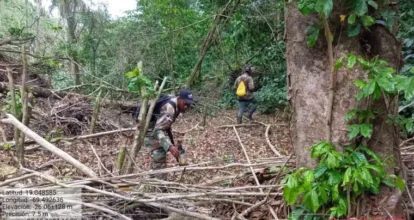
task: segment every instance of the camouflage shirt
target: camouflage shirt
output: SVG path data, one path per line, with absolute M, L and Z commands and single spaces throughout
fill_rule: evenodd
M 159 142 L 161 147 L 167 152 L 170 146 L 173 145 L 166 132 L 169 129 L 171 129 L 171 126 L 175 121 L 179 114 L 175 114 L 179 112 L 177 111 L 179 110 L 173 108 L 175 107 L 169 103 L 166 103 L 161 107 L 159 116 L 157 114 L 157 119 L 155 123 L 153 131 L 151 136 Z M 171 99 L 175 104 L 176 102 L 176 108 L 177 106 L 177 99 L 176 97 Z
M 241 99 L 248 99 L 248 100 L 253 98 L 253 94 L 254 86 L 253 78 L 247 74 L 245 73 L 241 75 L 236 79 L 236 80 L 234 84 L 234 89 L 236 90 L 241 80 L 243 80 L 245 82 L 246 88 L 246 95 Z

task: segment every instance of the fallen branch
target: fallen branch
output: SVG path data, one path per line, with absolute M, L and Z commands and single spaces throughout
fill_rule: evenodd
M 0 122 L 2 123 L 11 124 L 18 128 L 19 130 L 27 136 L 35 141 L 40 145 L 58 156 L 71 164 L 75 167 L 82 171 L 85 174 L 90 177 L 97 177 L 96 173 L 86 166 L 68 154 L 47 141 L 34 132 L 17 120 L 14 116 L 10 114 L 5 115 L 9 118 L 5 119 L 1 119 Z
M 134 198 L 121 195 L 115 193 L 109 192 L 102 190 L 96 189 L 92 187 L 85 185 L 81 185 L 71 186 L 60 182 L 52 176 L 43 174 L 38 172 L 34 171 L 24 168 L 22 168 L 22 170 L 33 173 L 36 175 L 62 187 L 67 188 L 80 188 L 92 191 L 100 194 L 117 198 L 128 201 L 133 201 L 138 202 L 158 208 L 164 209 L 169 211 L 178 213 L 184 215 L 193 217 L 201 219 L 212 220 L 220 220 L 215 218 L 214 218 L 197 213 L 185 211 L 165 205 L 157 203 L 149 202 L 142 202 L 145 201 L 149 201 L 147 200 L 139 200 Z
M 233 128 L 235 132 L 239 142 L 242 147 L 244 153 L 248 162 L 248 164 L 251 164 L 248 155 L 244 146 L 240 138 L 236 128 L 234 126 Z M 256 175 L 256 174 L 251 166 L 250 165 L 250 169 L 252 173 L 257 185 L 260 186 L 260 183 Z M 270 205 L 267 205 L 268 208 L 272 215 L 273 215 L 274 219 L 278 219 L 277 215 L 274 211 Z M 262 203 L 266 202 L 269 195 L 271 191 L 270 189 L 266 197 L 264 202 Z M 264 193 L 263 189 L 259 188 L 260 191 L 263 195 Z M 237 216 L 243 218 L 244 218 L 241 214 Z
M 225 125 L 216 127 L 217 129 L 226 128 L 241 127 L 250 127 L 259 126 L 262 124 L 235 124 L 233 125 Z
M 26 179 L 32 177 L 36 175 L 34 174 L 27 174 L 16 178 L 7 180 L 1 183 L 0 182 L 0 187 L 3 186 L 5 186 L 11 184 L 11 183 Z
M 265 134 L 266 140 L 269 146 L 275 154 L 279 157 L 281 157 L 282 156 L 271 143 L 270 141 L 269 134 L 270 126 L 271 126 L 270 124 L 266 126 L 266 130 Z
M 57 138 L 50 140 L 50 143 L 56 143 L 60 141 L 71 141 L 84 139 L 93 138 L 106 135 L 117 133 L 132 131 L 136 130 L 136 128 L 124 128 L 118 130 L 108 131 L 92 134 L 84 135 L 75 137 L 67 138 Z M 15 145 L 15 141 L 8 141 L 10 142 L 6 142 L 0 143 L 0 146 L 4 146 L 6 144 L 10 146 L 14 146 Z M 26 139 L 25 144 L 32 144 L 36 142 L 32 140 L 31 140 L 27 140 Z
M 25 89 L 32 91 L 34 96 L 39 97 L 53 97 L 61 99 L 64 97 L 68 96 L 69 97 L 73 96 L 83 100 L 91 101 L 91 102 L 95 101 L 96 97 L 83 95 L 75 93 L 71 93 L 61 92 L 55 90 L 47 89 L 40 87 L 28 87 Z M 119 106 L 123 109 L 132 109 L 136 108 L 136 104 L 135 102 L 131 102 L 123 101 L 121 102 L 113 100 L 106 100 L 102 102 L 102 106 Z M 5 92 L 8 88 L 8 83 L 2 82 L 0 82 L 0 92 Z M 20 89 L 22 85 L 15 85 L 16 88 Z

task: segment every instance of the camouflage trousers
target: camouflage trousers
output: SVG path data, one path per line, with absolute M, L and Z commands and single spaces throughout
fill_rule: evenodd
M 157 140 L 151 137 L 146 137 L 144 141 L 146 147 L 149 155 L 150 157 L 150 168 L 153 170 L 163 169 L 166 168 L 166 160 L 167 152 L 162 148 Z M 167 180 L 167 173 L 163 173 L 165 174 L 155 174 L 149 176 L 152 178 L 156 178 L 162 180 Z

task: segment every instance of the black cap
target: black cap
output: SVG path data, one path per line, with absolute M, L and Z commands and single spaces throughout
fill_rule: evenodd
M 179 93 L 179 97 L 183 99 L 184 100 L 186 104 L 192 104 L 194 103 L 193 98 L 192 92 L 188 90 L 184 89 L 181 89 Z

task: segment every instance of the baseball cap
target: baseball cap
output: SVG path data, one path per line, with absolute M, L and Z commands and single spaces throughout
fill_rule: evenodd
M 250 66 L 246 66 L 245 68 L 245 72 L 249 72 L 250 74 L 251 70 L 251 67 Z
M 186 104 L 192 104 L 194 103 L 193 99 L 193 95 L 192 92 L 186 89 L 181 89 L 179 93 L 179 97 L 183 99 L 184 100 Z

